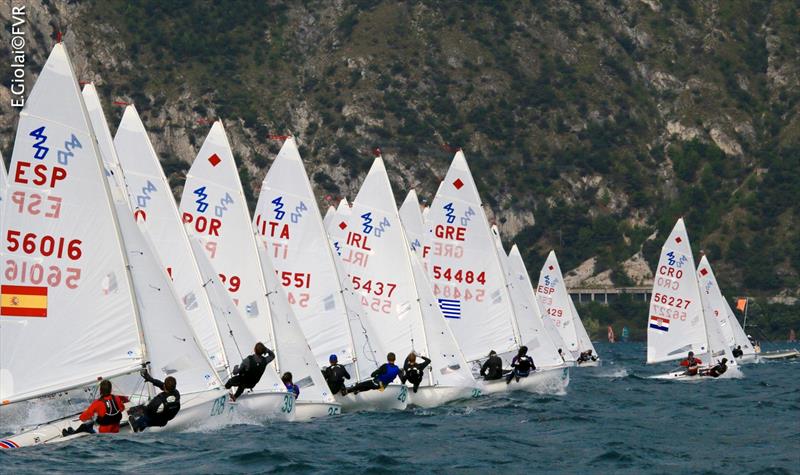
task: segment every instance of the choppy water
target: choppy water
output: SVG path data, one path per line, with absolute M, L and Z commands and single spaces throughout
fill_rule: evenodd
M 429 410 L 409 410 L 404 412 L 347 414 L 330 420 L 262 426 L 239 425 L 210 432 L 85 437 L 73 443 L 11 451 L 0 451 L 0 473 L 53 472 L 126 472 L 165 471 L 179 473 L 367 473 L 383 472 L 462 473 L 644 473 L 771 474 L 800 473 L 800 360 L 744 365 L 745 378 L 688 383 L 648 380 L 646 376 L 665 371 L 671 366 L 647 367 L 643 364 L 645 350 L 642 344 L 599 345 L 598 350 L 605 360 L 604 367 L 573 369 L 566 396 L 539 396 L 523 393 L 491 396 Z

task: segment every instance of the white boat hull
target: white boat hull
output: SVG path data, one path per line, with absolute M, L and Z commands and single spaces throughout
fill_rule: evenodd
M 784 350 L 762 353 L 758 355 L 758 359 L 769 360 L 788 359 L 800 357 L 800 352 L 796 349 L 792 349 L 790 350 Z
M 736 367 L 729 367 L 725 373 L 716 378 L 711 376 L 698 374 L 691 376 L 686 374 L 685 370 L 683 370 L 666 373 L 650 376 L 649 379 L 667 380 L 685 382 L 697 382 L 705 380 L 741 378 L 743 375 L 741 371 Z M 709 368 L 700 368 L 701 371 Z
M 234 405 L 237 409 L 239 418 L 242 422 L 263 424 L 274 421 L 291 421 L 295 420 L 297 406 L 294 395 L 284 392 L 264 392 L 254 391 L 252 392 L 246 392 L 233 403 L 228 400 L 228 404 Z
M 440 406 L 456 400 L 461 400 L 479 397 L 482 393 L 481 389 L 477 387 L 459 387 L 428 386 L 418 388 L 418 392 L 414 393 L 412 388 L 408 388 L 408 405 L 425 408 L 430 408 Z
M 313 419 L 333 416 L 341 414 L 342 410 L 342 406 L 339 402 L 306 401 L 300 400 L 296 402 L 295 410 L 296 412 L 294 421 L 307 421 Z
M 598 359 L 597 360 L 584 362 L 580 363 L 576 363 L 577 368 L 578 367 L 597 367 L 601 366 L 601 361 L 602 360 Z
M 518 382 L 514 380 L 507 384 L 505 376 L 500 380 L 484 381 L 481 390 L 484 394 L 491 394 L 514 391 L 524 391 L 539 394 L 564 394 L 569 382 L 569 371 L 567 367 L 560 367 L 551 369 L 539 369 L 525 378 L 521 378 Z
M 201 428 L 217 427 L 230 424 L 233 418 L 232 414 L 235 410 L 235 406 L 230 403 L 227 391 L 219 390 L 191 394 L 181 395 L 181 408 L 176 417 L 163 427 L 149 427 L 145 430 L 149 432 L 172 431 L 178 431 Z
M 335 398 L 341 404 L 342 412 L 371 411 L 405 410 L 408 404 L 408 388 L 403 385 L 389 385 L 384 391 L 372 390 L 355 394 L 349 394 L 346 396 L 336 395 Z

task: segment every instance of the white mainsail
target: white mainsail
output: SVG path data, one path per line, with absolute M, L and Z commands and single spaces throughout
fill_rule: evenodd
M 25 201 L 25 206 L 16 206 L 5 200 L 3 221 L 7 242 L 0 251 L 4 267 L 0 281 L 2 285 L 2 308 L 0 320 L 0 400 L 11 402 L 29 399 L 52 392 L 92 384 L 100 377 L 108 378 L 139 370 L 146 357 L 136 317 L 137 312 L 111 202 L 96 141 L 69 58 L 63 45 L 58 43 L 53 49 L 21 113 L 10 167 L 13 176 L 8 191 Z M 43 352 L 42 348 L 59 348 Z
M 397 354 L 400 361 L 415 348 L 427 354 L 427 346 L 413 276 L 408 257 L 408 250 L 391 188 L 382 159 L 377 157 L 366 177 L 348 215 L 342 216 L 339 224 L 333 227 L 332 238 L 337 242 L 344 268 L 359 297 L 361 313 L 366 316 L 365 323 L 382 347 Z
M 706 363 L 712 363 L 715 357 L 722 354 L 728 355 L 728 360 L 733 361 L 730 351 L 723 343 L 719 325 L 701 295 L 690 244 L 682 217 L 676 224 L 662 248 L 654 282 L 648 321 L 648 342 L 647 363 L 655 363 L 685 358 L 688 352 L 692 351 Z
M 741 346 L 743 353 L 743 357 L 750 359 L 755 358 L 756 352 L 733 311 L 728 301 L 723 297 L 724 305 L 728 316 L 728 320 L 731 325 L 733 332 L 736 346 Z
M 412 250 L 419 256 L 424 266 L 430 249 L 428 241 L 428 235 L 423 218 L 416 191 L 412 189 L 408 193 L 399 210 L 401 221 Z
M 130 105 L 126 108 L 114 139 L 114 147 L 128 187 L 127 197 L 134 215 L 152 242 L 160 260 L 170 277 L 176 292 L 202 347 L 206 352 L 212 364 L 219 370 L 230 364 L 224 357 L 221 340 L 215 324 L 210 301 L 202 286 L 202 280 L 172 192 L 143 124 L 134 106 Z
M 527 270 L 517 250 L 518 261 L 506 254 L 503 247 L 498 228 L 492 224 L 491 231 L 499 261 L 504 273 L 508 289 L 513 305 L 522 344 L 526 345 L 537 366 L 547 368 L 563 366 L 565 360 L 558 354 L 558 349 L 563 347 L 563 342 L 557 331 L 547 320 L 542 318 L 541 311 L 531 285 Z M 517 249 L 515 244 L 512 249 Z
M 327 229 L 330 223 L 334 218 L 336 211 L 336 210 L 333 206 L 329 206 L 323 219 L 323 229 Z
M 711 325 L 712 330 L 718 328 L 718 331 L 710 331 L 710 341 L 714 341 L 716 336 L 721 340 L 719 344 L 730 351 L 738 345 L 734 331 L 733 324 L 730 319 L 727 304 L 718 285 L 713 271 L 707 257 L 703 255 L 697 268 L 697 276 L 700 287 L 700 291 L 704 304 L 705 308 L 709 310 L 710 316 L 716 323 L 716 325 Z M 729 360 L 733 360 L 732 353 L 726 354 Z M 718 346 L 712 345 L 713 350 L 718 353 Z M 752 354 L 752 347 L 748 344 L 749 349 Z M 744 353 L 746 351 L 745 347 L 741 346 Z
M 590 350 L 595 351 L 588 337 L 564 283 L 564 279 L 555 252 L 551 250 L 541 270 L 537 290 L 537 297 L 545 318 L 551 321 L 566 345 L 565 349 L 569 351 L 569 355 L 574 360 L 583 352 Z
M 490 349 L 502 354 L 516 350 L 520 344 L 512 305 L 489 228 L 477 189 L 463 154 L 460 150 L 455 156 L 444 180 L 440 186 L 428 216 L 428 222 L 433 231 L 430 236 L 431 250 L 428 259 L 428 269 L 433 285 L 434 292 L 466 359 L 472 361 L 488 356 Z
M 354 361 L 353 345 L 347 321 L 347 314 L 329 242 L 311 186 L 293 137 L 288 137 L 263 180 L 253 223 L 262 258 L 262 266 L 267 258 L 275 269 L 309 345 L 313 351 L 319 367 L 328 365 L 329 355 L 336 354 L 340 364 L 347 365 Z
M 0 155 L 0 226 L 2 223 L 2 218 L 4 210 L 3 211 L 4 205 L 5 195 L 7 188 L 7 177 L 5 164 L 1 153 Z
M 183 220 L 189 234 L 203 238 L 208 257 L 237 307 L 252 335 L 274 350 L 274 338 L 271 331 L 270 311 L 249 214 L 233 154 L 221 121 L 216 121 L 212 127 L 187 175 L 180 205 Z

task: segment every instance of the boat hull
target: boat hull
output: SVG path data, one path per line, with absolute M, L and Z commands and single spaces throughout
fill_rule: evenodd
M 181 395 L 181 408 L 176 417 L 163 427 L 149 427 L 145 430 L 149 432 L 174 431 L 180 431 L 192 429 L 219 427 L 232 423 L 235 406 L 230 403 L 227 391 L 221 390 L 206 391 L 198 393 Z
M 456 400 L 462 400 L 479 397 L 482 393 L 481 389 L 477 387 L 430 386 L 420 387 L 415 394 L 411 388 L 408 389 L 408 405 L 425 408 L 430 408 L 440 406 Z
M 355 394 L 348 394 L 347 396 L 335 395 L 336 400 L 341 406 L 343 412 L 372 411 L 399 410 L 405 410 L 408 404 L 408 388 L 403 385 L 389 385 L 384 391 L 372 390 Z
M 741 378 L 743 375 L 737 367 L 729 367 L 725 373 L 716 378 L 711 376 L 698 374 L 691 376 L 686 374 L 685 370 L 683 370 L 666 373 L 650 376 L 649 379 L 666 380 L 684 382 L 696 382 L 708 380 Z M 700 368 L 700 372 L 709 368 L 708 367 L 704 368 Z
M 800 351 L 794 349 L 789 350 L 784 350 L 762 353 L 758 354 L 758 359 L 767 360 L 771 360 L 788 359 L 800 357 Z
M 341 404 L 337 402 L 307 401 L 300 400 L 296 402 L 295 415 L 295 421 L 307 421 L 312 419 L 329 417 L 341 414 L 342 410 Z
M 295 420 L 297 406 L 294 395 L 286 392 L 266 392 L 253 391 L 244 394 L 232 403 L 229 400 L 228 404 L 235 406 L 238 412 L 238 416 L 242 422 L 263 424 L 274 421 L 291 421 Z
M 601 366 L 601 360 L 600 359 L 593 361 L 589 361 L 580 363 L 576 363 L 577 368 L 578 367 L 597 367 Z
M 551 369 L 538 370 L 524 378 L 520 378 L 518 382 L 513 380 L 507 385 L 505 377 L 498 380 L 488 381 L 484 381 L 481 390 L 483 394 L 491 394 L 516 391 L 524 391 L 539 394 L 564 394 L 569 383 L 569 371 L 567 367 L 559 367 Z

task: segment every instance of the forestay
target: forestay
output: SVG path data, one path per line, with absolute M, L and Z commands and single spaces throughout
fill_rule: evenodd
M 253 223 L 262 258 L 262 265 L 266 267 L 268 259 L 276 270 L 280 282 L 283 286 L 287 299 L 299 321 L 304 335 L 313 351 L 319 366 L 327 366 L 330 354 L 336 354 L 341 365 L 353 362 L 353 347 L 347 323 L 347 315 L 329 242 L 314 195 L 294 139 L 290 137 L 285 142 L 263 181 Z M 279 339 L 284 349 L 283 340 Z
M 150 239 L 164 268 L 171 278 L 176 293 L 203 348 L 214 367 L 220 370 L 226 366 L 220 338 L 215 325 L 210 302 L 202 286 L 202 280 L 172 192 L 143 124 L 134 106 L 127 106 L 113 142 L 128 186 L 127 196 L 134 216 Z
M 519 261 L 514 261 L 505 253 L 497 227 L 493 225 L 491 229 L 496 251 L 503 270 L 513 306 L 522 344 L 526 345 L 537 366 L 542 367 L 550 367 L 563 366 L 564 361 L 558 353 L 558 348 L 564 345 L 555 328 L 543 319 L 524 263 L 520 256 Z M 516 250 L 516 245 L 511 248 Z
M 187 175 L 180 205 L 183 220 L 189 234 L 203 238 L 207 255 L 223 284 L 230 294 L 252 335 L 259 341 L 274 349 L 268 303 L 250 218 L 234 158 L 221 121 L 217 121 L 212 127 Z
M 401 361 L 404 356 L 415 349 L 425 353 L 427 349 L 420 307 L 417 301 L 416 290 L 408 256 L 409 252 L 386 171 L 382 159 L 377 157 L 366 177 L 348 215 L 340 215 L 338 224 L 333 227 L 332 237 L 336 241 L 347 276 L 359 297 L 360 313 L 365 316 L 364 323 L 383 348 L 396 353 Z
M 591 349 L 591 343 L 589 348 L 581 347 L 578 335 L 579 317 L 572 310 L 572 300 L 567 291 L 555 252 L 551 250 L 540 272 L 536 295 L 544 317 L 554 325 L 565 345 L 564 349 L 570 352 L 568 356 L 574 361 L 583 351 Z
M 492 348 L 500 354 L 514 350 L 519 346 L 512 305 L 505 285 L 505 281 L 484 212 L 475 184 L 463 154 L 460 150 L 455 156 L 444 180 L 441 184 L 431 207 L 427 221 L 433 232 L 429 237 L 431 250 L 428 260 L 428 269 L 433 285 L 434 293 L 467 360 L 471 361 L 485 357 Z
M 4 266 L 0 282 L 2 286 L 2 309 L 0 313 L 0 398 L 5 402 L 20 401 L 55 391 L 91 384 L 99 377 L 111 377 L 139 370 L 144 357 L 135 315 L 136 310 L 101 161 L 85 107 L 67 54 L 62 44 L 57 44 L 51 53 L 21 113 L 10 167 L 12 175 L 3 214 L 4 242 L 0 254 Z

